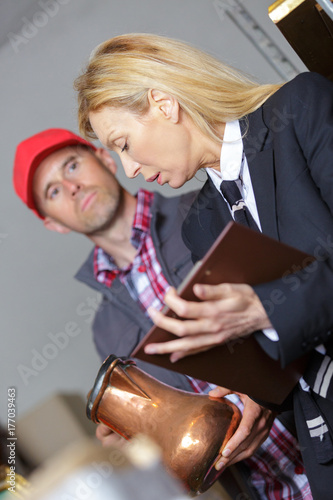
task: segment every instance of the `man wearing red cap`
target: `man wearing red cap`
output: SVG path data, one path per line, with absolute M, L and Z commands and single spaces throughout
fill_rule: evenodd
M 105 149 L 98 148 L 68 130 L 60 129 L 48 129 L 21 142 L 16 149 L 13 180 L 16 193 L 27 206 L 40 218 L 47 229 L 63 233 L 74 231 L 84 234 L 97 245 L 75 277 L 102 293 L 103 301 L 96 315 L 93 327 L 96 346 L 103 361 L 112 352 L 120 356 L 129 356 L 136 343 L 141 339 L 151 326 L 151 321 L 145 311 L 151 302 L 161 303 L 169 282 L 177 286 L 192 266 L 189 254 L 180 237 L 180 226 L 196 193 L 191 193 L 172 198 L 167 198 L 140 189 L 136 197 L 132 195 L 119 184 L 115 177 L 117 167 L 115 162 Z M 185 389 L 191 390 L 191 384 L 180 375 L 149 365 L 156 375 L 162 373 L 166 383 Z M 149 267 L 149 280 L 145 270 Z
M 106 150 L 98 148 L 68 130 L 60 129 L 48 129 L 21 142 L 17 148 L 14 167 L 14 185 L 17 195 L 43 222 L 47 229 L 63 233 L 74 231 L 85 235 L 96 245 L 75 277 L 100 292 L 103 298 L 93 324 L 94 342 L 103 361 L 110 353 L 127 357 L 153 324 L 145 310 L 150 306 L 162 309 L 164 294 L 170 285 L 177 287 L 191 267 L 190 254 L 181 240 L 181 225 L 197 193 L 188 193 L 177 197 L 165 198 L 158 193 L 153 193 L 140 189 L 135 197 L 124 189 L 115 178 L 116 164 Z M 251 434 L 246 442 L 254 442 L 245 449 L 243 445 L 232 457 L 232 463 L 241 460 L 251 485 L 248 498 L 275 499 L 285 497 L 292 499 L 311 499 L 310 491 L 297 448 L 297 442 L 280 422 L 275 421 L 269 437 L 251 458 L 250 456 L 267 436 L 273 420 L 271 412 L 261 407 L 242 394 L 246 409 L 240 428 L 241 434 L 248 427 L 252 428 L 256 438 Z M 165 383 L 181 389 L 199 392 L 210 389 L 207 384 L 190 378 L 137 360 L 138 366 Z M 98 426 L 97 436 L 106 442 L 110 431 L 104 426 Z

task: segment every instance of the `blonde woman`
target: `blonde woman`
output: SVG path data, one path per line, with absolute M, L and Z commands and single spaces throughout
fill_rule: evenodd
M 270 357 L 279 358 L 283 366 L 307 353 L 311 353 L 311 361 L 301 386 L 296 387 L 293 395 L 297 429 L 303 456 L 314 497 L 323 500 L 330 499 L 333 491 L 333 384 L 332 380 L 333 274 L 332 244 L 333 220 L 333 84 L 317 74 L 306 73 L 283 85 L 258 85 L 208 55 L 181 42 L 153 35 L 133 35 L 118 36 L 102 44 L 95 50 L 84 73 L 76 81 L 79 99 L 79 123 L 81 132 L 90 137 L 98 137 L 104 145 L 118 153 L 127 175 L 132 178 L 141 173 L 147 181 L 178 188 L 194 176 L 199 169 L 205 168 L 209 176 L 183 226 L 183 237 L 196 260 L 205 253 L 228 221 L 239 215 L 223 190 L 230 180 L 239 190 L 242 213 L 250 225 L 254 223 L 261 232 L 316 256 L 317 261 L 302 271 L 295 268 L 281 280 L 257 286 L 223 284 L 216 286 L 195 285 L 194 292 L 201 300 L 200 304 L 183 301 L 172 289 L 164 300 L 184 321 L 168 318 L 153 309 L 149 312 L 155 323 L 177 335 L 179 339 L 168 343 L 146 346 L 149 353 L 170 353 L 173 361 L 230 340 L 253 334 Z

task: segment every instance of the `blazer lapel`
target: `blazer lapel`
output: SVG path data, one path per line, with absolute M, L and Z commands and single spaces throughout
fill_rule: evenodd
M 212 238 L 210 241 L 210 246 L 215 241 L 222 231 L 227 223 L 232 220 L 230 212 L 226 204 L 223 199 L 221 194 L 216 188 L 209 176 L 207 181 L 209 185 L 209 202 L 207 206 L 207 211 L 203 212 L 203 215 L 205 215 Z
M 277 223 L 275 183 L 274 160 L 273 150 L 269 143 L 268 130 L 264 123 L 261 120 L 261 108 L 249 116 L 249 129 L 243 141 L 245 153 L 248 164 L 258 212 L 263 233 L 275 239 L 279 239 Z M 259 138 L 262 138 L 261 142 Z
M 190 210 L 183 224 L 182 231 L 185 243 L 190 249 L 194 255 L 201 257 L 205 254 L 224 228 L 227 223 L 232 219 L 227 206 L 223 200 L 221 195 L 217 190 L 209 177 L 206 182 Z
M 209 191 L 210 199 L 207 208 L 206 216 L 208 219 L 210 232 L 213 237 L 213 242 L 212 240 L 211 245 L 216 239 L 224 228 L 227 223 L 232 220 L 231 215 L 226 203 L 223 199 L 221 194 L 216 188 L 209 176 L 208 181 L 210 190 Z

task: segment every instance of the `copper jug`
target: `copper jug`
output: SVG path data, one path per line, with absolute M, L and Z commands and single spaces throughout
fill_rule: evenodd
M 221 473 L 214 466 L 220 456 L 221 447 L 228 441 L 238 426 L 241 416 L 237 407 L 225 398 L 213 398 L 207 395 L 195 394 L 173 388 L 159 381 L 138 368 L 133 360 L 110 355 L 101 366 L 94 385 L 88 396 L 87 415 L 95 423 L 102 422 L 124 438 L 129 439 L 138 434 L 146 434 L 160 446 L 165 467 L 180 479 L 189 491 L 196 494 L 206 491 L 216 480 Z

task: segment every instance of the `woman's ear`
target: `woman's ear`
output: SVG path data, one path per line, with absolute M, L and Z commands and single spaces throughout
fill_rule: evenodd
M 43 223 L 45 228 L 49 230 L 57 232 L 62 234 L 66 234 L 70 232 L 71 232 L 71 230 L 62 224 L 47 216 L 44 220 Z
M 180 109 L 178 100 L 172 95 L 156 89 L 150 89 L 148 92 L 148 98 L 150 109 L 157 113 L 161 115 L 165 118 L 172 121 L 174 123 L 178 123 L 180 115 Z
M 117 171 L 117 165 L 115 161 L 108 151 L 103 148 L 99 148 L 94 152 L 96 156 L 104 165 L 109 170 L 110 170 L 113 175 L 115 175 Z

